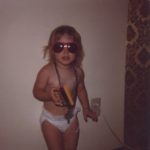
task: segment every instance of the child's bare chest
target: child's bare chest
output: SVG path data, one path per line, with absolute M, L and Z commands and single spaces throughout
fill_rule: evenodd
M 50 86 L 57 87 L 62 87 L 64 85 L 68 85 L 66 86 L 70 87 L 70 89 L 74 91 L 75 87 L 76 89 L 77 83 L 77 76 L 74 71 L 68 72 L 70 71 L 65 71 L 59 72 L 53 71 L 50 76 L 49 81 L 48 81 Z

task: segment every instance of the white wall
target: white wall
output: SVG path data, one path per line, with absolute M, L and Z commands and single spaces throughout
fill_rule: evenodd
M 42 48 L 47 42 L 51 31 L 57 26 L 63 24 L 67 24 L 72 25 L 81 33 L 86 56 L 84 60 L 84 68 L 86 76 L 86 84 L 90 99 L 93 97 L 101 97 L 102 99 L 101 109 L 107 118 L 112 127 L 118 136 L 123 140 L 124 87 L 125 59 L 126 22 L 127 20 L 127 1 L 123 0 L 0 0 L 0 123 L 0 149 L 5 150 L 46 150 L 46 146 L 40 130 L 39 117 L 41 111 L 42 103 L 34 99 L 32 95 L 32 88 L 37 72 L 46 62 L 46 61 L 42 59 Z M 82 114 L 80 112 L 79 119 L 80 119 L 81 133 L 78 150 L 110 150 L 120 145 L 110 132 L 101 115 L 97 124 L 90 121 L 86 124 L 83 120 Z

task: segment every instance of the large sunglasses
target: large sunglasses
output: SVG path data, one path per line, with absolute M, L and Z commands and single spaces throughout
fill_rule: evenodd
M 59 42 L 55 44 L 54 45 L 53 49 L 55 53 L 59 53 L 63 51 L 64 47 L 66 47 L 70 53 L 76 53 L 77 49 L 77 44 L 73 43 L 63 43 Z

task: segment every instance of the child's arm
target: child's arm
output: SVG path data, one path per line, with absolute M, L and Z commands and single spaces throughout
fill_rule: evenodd
M 80 83 L 78 85 L 78 90 L 77 88 L 78 96 L 79 100 L 82 106 L 83 111 L 83 115 L 86 122 L 88 118 L 88 117 L 95 121 L 99 120 L 98 119 L 98 118 L 95 112 L 93 112 L 90 108 L 88 97 L 87 91 L 85 86 L 84 79 L 84 74 L 83 70 L 80 74 Z
M 38 73 L 36 79 L 33 89 L 33 94 L 35 98 L 41 101 L 49 101 L 51 97 L 50 96 L 50 95 L 47 91 L 46 89 L 48 81 L 49 76 L 48 69 L 47 71 L 46 67 L 43 67 Z
M 62 105 L 62 102 L 60 101 L 59 90 L 60 89 L 48 87 L 48 80 L 50 75 L 49 71 L 49 67 L 47 70 L 46 66 L 42 68 L 39 72 L 36 79 L 33 89 L 33 94 L 35 98 L 41 101 L 45 102 L 52 101 L 57 105 Z

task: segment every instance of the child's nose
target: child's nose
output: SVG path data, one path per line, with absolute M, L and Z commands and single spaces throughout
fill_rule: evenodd
M 68 54 L 69 52 L 67 47 L 64 47 L 64 50 L 63 50 L 65 54 Z

